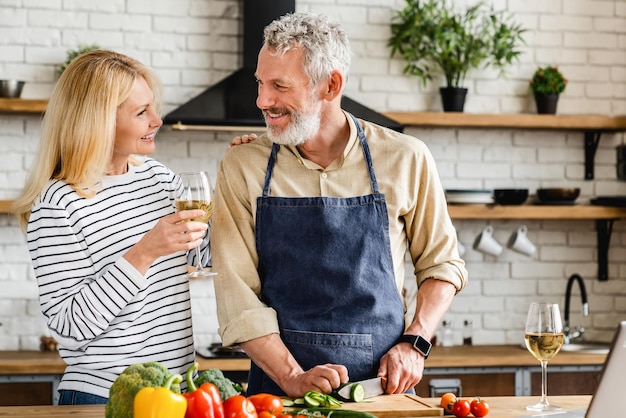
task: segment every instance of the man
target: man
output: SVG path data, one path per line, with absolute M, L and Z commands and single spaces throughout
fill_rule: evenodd
M 340 102 L 350 63 L 350 45 L 342 28 L 323 17 L 309 14 L 289 14 L 266 26 L 255 76 L 258 82 L 257 106 L 262 110 L 269 132 L 247 145 L 230 149 L 220 163 L 216 187 L 216 209 L 213 226 L 213 252 L 216 271 L 215 286 L 221 337 L 224 345 L 240 344 L 253 361 L 248 382 L 248 393 L 267 392 L 301 397 L 308 389 L 328 393 L 349 380 L 353 381 L 376 376 L 386 377 L 386 393 L 400 393 L 410 390 L 420 381 L 431 338 L 456 293 L 466 285 L 467 273 L 457 251 L 455 234 L 432 156 L 421 141 L 355 118 L 341 109 Z M 404 259 L 408 244 L 419 288 L 415 318 L 406 326 L 401 292 L 404 280 Z

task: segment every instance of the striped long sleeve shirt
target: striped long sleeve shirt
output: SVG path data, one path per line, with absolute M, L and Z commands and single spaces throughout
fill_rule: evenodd
M 41 308 L 51 334 L 59 343 L 59 351 L 67 366 L 59 390 L 75 390 L 108 397 L 110 385 L 129 364 L 158 361 L 176 373 L 183 373 L 194 361 L 195 356 L 192 329 L 189 283 L 186 277 L 188 258 L 183 251 L 158 258 L 144 276 L 121 256 L 162 218 L 174 212 L 174 202 L 180 179 L 162 164 L 149 158 L 138 166 L 129 165 L 128 172 L 122 175 L 104 177 L 102 187 L 93 198 L 80 197 L 71 186 L 59 181 L 51 181 L 34 204 L 27 231 L 27 243 L 38 283 Z M 202 247 L 203 255 L 208 253 L 208 233 Z

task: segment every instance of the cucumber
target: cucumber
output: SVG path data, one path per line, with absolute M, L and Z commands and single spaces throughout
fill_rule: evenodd
M 358 383 L 359 384 L 354 384 L 351 388 L 351 400 L 355 402 L 361 402 L 364 400 L 365 396 L 365 390 L 362 384 Z
M 324 416 L 328 418 L 376 418 L 376 416 L 366 412 L 350 410 L 346 409 L 330 408 L 315 408 L 311 408 L 301 409 L 289 409 L 289 413 L 295 416 L 299 414 L 311 417 L 317 417 Z

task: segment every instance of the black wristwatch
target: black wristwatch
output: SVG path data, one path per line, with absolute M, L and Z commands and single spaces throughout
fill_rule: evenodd
M 425 359 L 427 359 L 431 350 L 432 344 L 428 340 L 421 336 L 417 335 L 404 334 L 398 339 L 398 343 L 406 342 L 412 345 L 414 349 L 415 349 L 423 355 Z

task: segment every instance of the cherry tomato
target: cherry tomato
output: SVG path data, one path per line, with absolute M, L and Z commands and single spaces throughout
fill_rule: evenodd
M 253 403 L 242 395 L 236 395 L 229 398 L 223 403 L 224 411 L 224 418 L 258 418 L 258 416 Z
M 444 411 L 448 414 L 452 413 L 452 408 L 453 404 L 457 401 L 456 396 L 454 393 L 444 393 L 441 398 L 440 405 L 444 410 Z
M 466 418 L 470 413 L 471 408 L 470 403 L 468 400 L 464 399 L 457 399 L 457 401 L 453 404 L 452 411 L 453 415 L 457 418 Z
M 251 401 L 255 408 L 257 413 L 268 412 L 272 415 L 280 415 L 283 411 L 283 406 L 282 399 L 276 395 L 264 393 L 253 395 L 247 398 Z
M 271 412 L 267 411 L 263 411 L 259 412 L 257 410 L 258 418 L 273 418 L 277 417 L 277 415 L 273 415 Z
M 490 408 L 488 404 L 483 400 L 479 398 L 478 398 L 471 400 L 470 409 L 472 414 L 476 417 L 485 417 L 489 412 Z

